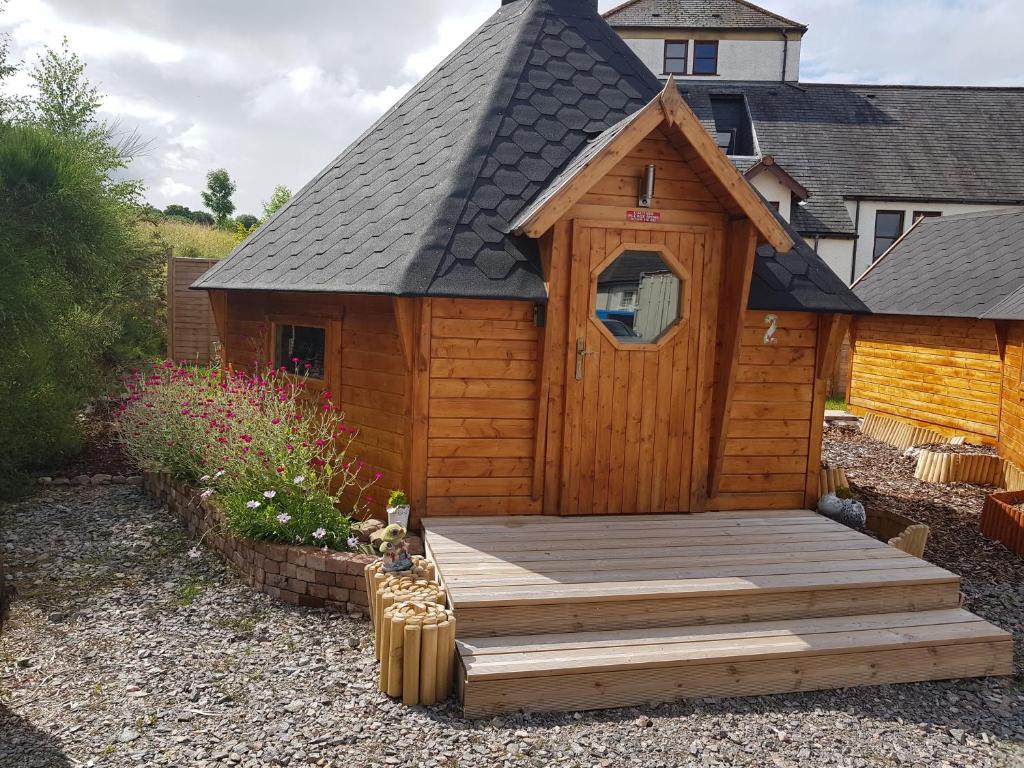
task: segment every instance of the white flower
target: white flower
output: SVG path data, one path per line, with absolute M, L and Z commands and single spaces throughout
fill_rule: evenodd
M 356 537 L 349 537 L 346 542 L 348 547 L 351 549 L 355 549 L 360 545 L 360 540 Z
M 321 527 L 314 531 L 312 535 L 314 539 L 321 540 L 326 536 L 327 532 L 324 528 Z
M 287 513 L 281 513 L 275 518 L 279 523 L 283 525 L 288 523 L 291 519 L 291 516 Z
M 213 479 L 217 479 L 224 475 L 225 474 L 225 470 L 221 469 L 222 470 L 218 470 L 213 476 Z
M 194 547 L 187 552 L 189 558 L 193 559 L 197 559 L 201 557 L 201 552 L 198 547 Z
M 272 490 L 268 490 L 263 493 L 263 496 L 267 499 L 273 499 L 276 495 L 276 491 Z
M 201 499 L 205 500 L 214 494 L 214 490 L 208 488 L 201 493 L 200 496 Z
M 294 484 L 298 485 L 303 483 L 305 479 L 305 475 L 297 475 L 293 480 Z
M 207 474 L 208 475 L 205 475 L 200 478 L 200 482 L 207 482 L 211 480 L 211 476 Z
M 260 502 L 255 500 L 251 500 L 246 503 L 246 507 L 250 509 L 255 509 L 261 506 Z

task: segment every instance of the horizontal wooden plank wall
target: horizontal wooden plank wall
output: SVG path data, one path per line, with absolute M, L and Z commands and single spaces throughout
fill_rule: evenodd
M 745 316 L 735 388 L 728 426 L 720 493 L 709 501 L 709 509 L 803 508 L 811 445 L 818 316 L 812 313 L 748 311 Z M 765 345 L 766 317 L 769 313 L 779 318 L 772 343 Z
M 169 358 L 207 364 L 213 359 L 215 344 L 219 341 L 207 291 L 190 290 L 191 284 L 215 264 L 217 260 L 188 258 L 168 256 L 167 313 L 167 354 Z
M 524 302 L 477 300 L 432 299 L 431 304 L 428 447 L 427 468 L 427 506 L 430 515 L 539 514 L 542 502 L 532 494 L 536 430 L 541 329 L 535 324 L 533 303 Z
M 1023 392 L 1022 383 L 1024 356 L 1024 322 L 1013 322 L 1008 324 L 1005 339 L 1005 353 L 1002 374 L 1001 408 L 999 430 L 998 450 L 1000 455 L 1020 468 L 1024 468 L 1024 403 L 1021 398 Z
M 858 317 L 855 324 L 851 383 L 848 401 L 851 410 L 859 415 L 870 411 L 934 429 L 943 434 L 967 436 L 972 441 L 994 444 L 997 440 L 1000 404 L 1001 362 L 994 321 L 962 318 L 900 316 Z
M 328 353 L 326 377 L 323 384 L 343 411 L 349 426 L 358 428 L 359 432 L 351 448 L 352 457 L 365 462 L 364 477 L 380 471 L 383 477 L 369 493 L 375 515 L 383 515 L 388 489 L 405 486 L 404 444 L 407 426 L 406 372 L 390 297 L 272 292 L 228 292 L 226 358 L 235 368 L 250 368 L 255 360 L 266 362 L 270 355 L 270 326 L 275 315 L 298 323 L 307 318 L 312 325 L 332 322 L 341 329 L 340 340 Z M 329 331 L 328 345 L 335 340 Z

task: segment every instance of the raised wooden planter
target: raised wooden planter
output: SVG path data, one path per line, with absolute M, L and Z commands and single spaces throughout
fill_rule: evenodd
M 861 428 L 861 433 L 902 450 L 921 444 L 959 444 L 965 442 L 962 436 L 952 437 L 940 433 L 932 429 L 913 425 L 899 420 L 883 416 L 869 411 L 865 416 Z
M 922 559 L 930 531 L 929 527 L 900 514 L 891 512 L 883 512 L 867 509 L 866 514 L 866 519 L 867 528 L 879 538 L 895 548 Z
M 977 454 L 961 454 L 937 451 L 922 450 L 918 457 L 915 473 L 916 478 L 925 482 L 942 483 L 958 482 L 994 485 L 1004 485 L 1004 460 L 997 455 Z
M 985 499 L 980 520 L 980 531 L 988 538 L 999 542 L 1017 554 L 1024 554 L 1024 516 L 1016 505 L 1024 503 L 1024 491 L 1007 491 L 990 494 Z
M 835 468 L 826 469 L 824 467 L 820 472 L 820 485 L 819 494 L 822 495 L 829 493 L 835 494 L 839 488 L 849 488 L 849 483 L 843 469 Z

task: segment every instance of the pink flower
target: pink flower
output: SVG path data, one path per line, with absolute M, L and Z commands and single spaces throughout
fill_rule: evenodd
M 327 532 L 324 528 L 321 527 L 314 531 L 312 535 L 314 539 L 321 540 L 326 536 Z
M 260 507 L 261 503 L 255 500 L 251 500 L 246 503 L 246 507 L 250 509 L 256 509 Z
M 283 525 L 288 523 L 291 519 L 290 515 L 286 513 L 281 513 L 275 518 L 279 523 Z
M 382 473 L 378 471 L 374 475 L 373 479 L 375 480 L 373 481 L 379 481 L 382 477 Z
M 277 466 L 275 471 L 279 474 L 283 474 L 285 471 L 285 467 L 283 466 Z

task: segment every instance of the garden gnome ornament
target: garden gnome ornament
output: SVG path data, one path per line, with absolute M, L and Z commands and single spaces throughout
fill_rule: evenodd
M 407 530 L 398 524 L 392 524 L 385 527 L 381 534 L 381 543 L 379 548 L 383 561 L 382 571 L 390 573 L 410 571 L 413 565 L 406 542 Z

